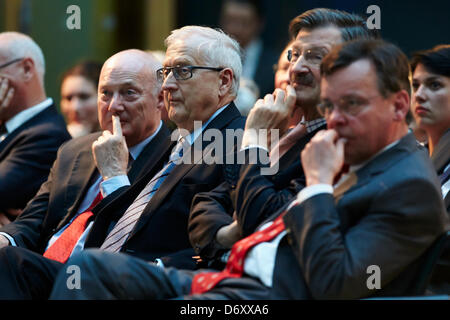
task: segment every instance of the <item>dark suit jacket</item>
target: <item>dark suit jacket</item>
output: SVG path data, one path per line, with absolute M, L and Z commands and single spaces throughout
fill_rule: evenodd
M 437 264 L 434 269 L 430 282 L 429 291 L 435 294 L 450 294 L 450 238 L 445 245 L 441 256 Z M 443 171 L 450 162 L 450 128 L 441 138 L 431 157 L 433 164 L 438 175 L 442 174 Z M 450 215 L 450 193 L 448 193 L 444 199 L 444 203 L 448 214 Z
M 236 209 L 241 236 L 245 237 L 254 232 L 256 227 L 294 197 L 305 185 L 303 169 L 300 160 L 300 152 L 315 134 L 327 126 L 322 126 L 302 138 L 280 158 L 278 172 L 274 175 L 260 175 L 261 168 L 269 166 L 260 163 L 252 164 L 248 161 L 248 154 L 245 163 L 235 169 L 227 167 L 226 181 L 210 192 L 200 193 L 193 200 L 189 224 L 189 235 L 191 243 L 198 254 L 202 257 L 202 261 L 214 260 L 230 248 L 224 248 L 215 241 L 217 231 L 222 227 L 233 222 L 233 213 Z M 209 268 L 214 266 L 208 263 Z
M 407 295 L 417 276 L 420 269 L 424 252 L 448 226 L 448 218 L 445 212 L 435 171 L 425 152 L 417 147 L 414 136 L 409 133 L 395 146 L 373 159 L 345 183 L 335 189 L 334 196 L 329 194 L 319 194 L 290 209 L 283 218 L 288 233 L 278 247 L 274 269 L 272 294 L 273 298 L 302 299 L 306 298 L 323 299 L 351 299 L 382 295 L 389 296 Z M 367 281 L 371 274 L 366 269 L 373 264 L 381 269 L 381 290 L 368 290 Z
M 432 161 L 439 176 L 443 171 L 450 162 L 450 128 L 441 138 L 432 155 L 431 158 Z M 444 200 L 446 205 L 447 211 L 450 215 L 450 193 L 448 193 Z
M 94 133 L 89 135 L 71 140 L 66 143 L 61 147 L 48 179 L 41 187 L 39 191 L 16 221 L 0 229 L 0 231 L 10 234 L 15 240 L 18 246 L 26 248 L 39 253 L 43 253 L 50 237 L 69 222 L 75 215 L 87 191 L 92 184 L 98 173 L 91 150 L 91 146 L 101 133 Z M 128 175 L 131 183 L 145 173 L 157 173 L 162 167 L 165 153 L 169 148 L 166 140 L 169 135 L 168 129 L 163 125 L 159 132 L 143 150 L 139 156 L 133 163 Z
M 224 169 L 222 164 L 208 164 L 202 161 L 200 163 L 180 164 L 175 167 L 164 181 L 144 210 L 141 216 L 121 250 L 123 252 L 131 254 L 147 260 L 153 260 L 161 257 L 165 265 L 191 269 L 196 266 L 192 257 L 195 253 L 190 245 L 187 230 L 187 223 L 192 199 L 197 193 L 211 190 L 224 180 Z M 150 173 L 139 179 L 132 186 L 119 189 L 109 197 L 103 200 L 94 210 L 96 214 L 96 222 L 86 241 L 86 247 L 99 247 L 114 224 L 123 214 L 154 175 Z M 225 109 L 208 125 L 206 129 L 218 129 L 225 136 L 225 129 L 240 129 L 244 127 L 245 121 L 233 103 Z M 209 150 L 206 154 L 210 154 L 209 141 L 204 141 L 200 146 L 203 151 Z M 185 154 L 189 154 L 197 144 L 195 141 L 192 147 Z M 225 149 L 222 154 L 224 158 L 227 152 Z M 228 147 L 233 149 L 234 145 Z
M 8 135 L 0 144 L 0 212 L 10 208 L 18 208 L 23 209 L 27 203 L 36 193 L 41 185 L 47 178 L 51 167 L 56 157 L 57 151 L 60 145 L 71 138 L 66 129 L 66 125 L 63 118 L 58 113 L 54 105 L 51 105 L 24 123 L 19 127 Z

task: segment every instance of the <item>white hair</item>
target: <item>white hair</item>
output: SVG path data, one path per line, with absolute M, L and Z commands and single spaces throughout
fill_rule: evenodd
M 18 58 L 31 58 L 35 65 L 39 77 L 43 84 L 43 82 L 45 71 L 45 61 L 43 53 L 40 47 L 36 43 L 35 41 L 28 36 L 24 34 L 16 32 L 2 32 L 0 35 L 0 46 L 1 54 L 11 59 Z
M 242 70 L 242 52 L 240 46 L 237 41 L 225 34 L 222 30 L 199 26 L 186 26 L 179 29 L 173 30 L 169 36 L 165 40 L 165 44 L 167 48 L 179 41 L 184 41 L 189 38 L 196 37 L 198 58 L 213 67 L 230 68 L 233 72 L 233 79 L 230 93 L 235 97 L 237 96 Z

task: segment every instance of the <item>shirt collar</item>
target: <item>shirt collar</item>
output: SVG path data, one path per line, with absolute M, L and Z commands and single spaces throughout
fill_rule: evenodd
M 161 120 L 159 126 L 157 129 L 152 135 L 147 138 L 136 145 L 132 147 L 129 148 L 129 152 L 133 159 L 136 160 L 137 158 L 148 143 L 150 143 L 155 136 L 157 135 L 160 130 L 162 126 L 162 122 Z
M 13 131 L 19 127 L 27 121 L 48 107 L 53 104 L 53 102 L 52 98 L 47 98 L 47 99 L 40 103 L 36 105 L 26 109 L 20 112 L 6 122 L 5 125 L 8 132 L 9 133 L 13 132 Z
M 215 119 L 226 107 L 230 105 L 231 104 L 228 104 L 218 109 L 202 126 L 203 127 L 196 127 L 195 124 L 196 123 L 201 121 L 195 121 L 194 124 L 194 131 L 188 135 L 184 137 L 186 142 L 190 145 L 194 144 L 193 143 L 200 135 L 213 119 Z M 181 135 L 178 139 L 179 141 L 180 139 Z

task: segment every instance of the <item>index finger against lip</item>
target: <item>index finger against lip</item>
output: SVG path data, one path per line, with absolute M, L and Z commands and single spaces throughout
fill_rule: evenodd
M 122 130 L 120 122 L 120 117 L 115 115 L 112 115 L 113 133 L 113 135 L 118 136 L 122 136 Z

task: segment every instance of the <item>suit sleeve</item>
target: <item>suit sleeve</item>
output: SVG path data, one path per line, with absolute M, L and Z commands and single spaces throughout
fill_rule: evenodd
M 233 209 L 230 194 L 230 185 L 226 182 L 224 182 L 211 191 L 200 193 L 195 196 L 192 203 L 188 226 L 188 231 L 191 244 L 196 252 L 205 259 L 212 259 L 216 257 L 220 251 L 225 249 L 215 241 L 217 231 L 224 226 L 232 223 Z
M 49 202 L 49 197 L 52 184 L 52 176 L 58 165 L 58 161 L 55 161 L 55 163 L 50 171 L 47 181 L 42 184 L 37 194 L 28 204 L 20 216 L 16 220 L 0 229 L 1 232 L 7 233 L 13 237 L 17 245 L 31 250 L 36 251 L 38 247 L 42 231 L 42 227 L 47 214 Z
M 341 218 L 336 208 L 333 196 L 329 194 L 319 194 L 290 209 L 283 218 L 288 234 L 288 239 L 313 297 L 317 299 L 354 299 L 372 295 L 374 290 L 369 290 L 367 283 L 369 277 L 368 266 L 377 265 L 381 272 L 381 288 L 387 285 L 401 273 L 407 266 L 418 258 L 443 231 L 442 203 L 436 188 L 428 181 L 421 179 L 411 179 L 388 187 L 380 186 L 380 190 L 368 206 L 368 210 L 363 214 L 358 211 L 358 221 L 347 230 L 341 230 Z
M 38 133 L 33 130 L 29 130 L 21 135 L 21 142 L 16 146 L 12 150 L 0 163 L 0 194 L 2 199 L 0 202 L 0 212 L 10 208 L 24 208 L 29 200 L 35 195 L 41 185 L 45 180 L 54 161 L 59 147 L 65 140 L 66 136 L 57 131 Z
M 304 181 L 299 179 L 293 180 L 289 186 L 285 188 L 277 188 L 273 180 L 274 176 L 273 174 L 264 175 L 262 170 L 270 168 L 268 164 L 263 164 L 259 156 L 254 162 L 250 154 L 250 150 L 246 150 L 245 156 L 246 158 L 245 163 L 241 166 L 239 178 L 237 185 L 235 201 L 234 205 L 236 209 L 238 221 L 243 237 L 247 236 L 254 232 L 257 226 L 263 221 L 276 212 L 287 203 L 291 201 L 304 186 Z M 261 149 L 258 151 L 268 157 L 268 152 Z

